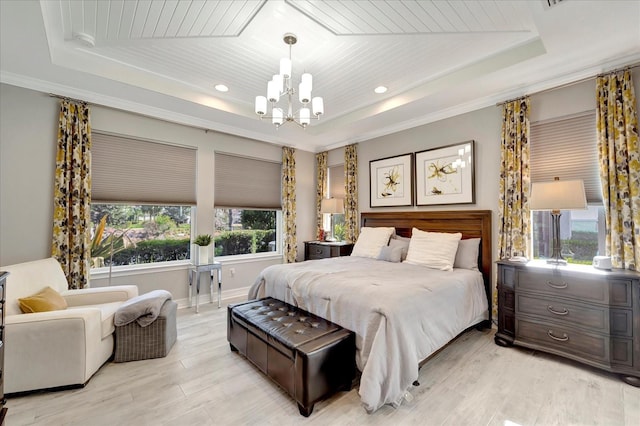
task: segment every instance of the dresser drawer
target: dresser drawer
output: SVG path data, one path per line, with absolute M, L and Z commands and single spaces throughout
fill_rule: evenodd
M 539 349 L 550 348 L 575 357 L 586 358 L 600 362 L 606 362 L 608 358 L 608 352 L 609 338 L 601 335 L 577 331 L 573 328 L 555 324 L 551 324 L 532 322 L 524 319 L 516 318 L 516 335 L 518 340 L 540 346 Z
M 516 285 L 517 289 L 525 291 L 533 291 L 555 296 L 579 299 L 585 301 L 628 307 L 632 306 L 631 290 L 632 286 L 631 280 L 617 279 L 604 280 L 600 278 L 587 275 L 565 274 L 559 272 L 530 269 L 519 270 Z
M 616 338 L 580 331 L 573 328 L 549 323 L 538 323 L 525 320 L 517 319 L 516 324 L 517 339 L 527 346 L 542 350 L 549 349 L 549 352 L 567 355 L 573 358 L 580 358 L 597 362 L 604 365 L 614 364 L 624 366 L 633 366 L 633 339 Z
M 322 259 L 331 257 L 331 247 L 327 245 L 310 244 L 307 249 L 308 250 L 307 257 L 308 260 Z
M 584 328 L 590 329 L 597 332 L 608 332 L 609 326 L 609 311 L 607 307 L 603 306 L 588 306 L 570 303 L 558 298 L 547 298 L 542 296 L 538 297 L 524 294 L 518 294 L 516 302 L 516 311 L 519 314 L 532 315 L 564 325 L 575 325 Z

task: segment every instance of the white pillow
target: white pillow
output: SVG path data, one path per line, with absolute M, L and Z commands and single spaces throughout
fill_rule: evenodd
M 405 262 L 413 264 L 446 271 L 452 270 L 459 242 L 461 238 L 461 233 L 443 233 L 427 232 L 414 228 L 412 234 L 407 255 Z
M 391 236 L 395 229 L 392 227 L 362 227 L 360 233 L 352 251 L 351 256 L 366 257 L 376 259 L 380 253 L 383 246 L 387 245 Z

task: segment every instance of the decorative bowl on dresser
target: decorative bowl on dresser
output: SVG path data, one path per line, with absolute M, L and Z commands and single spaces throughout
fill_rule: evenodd
M 341 242 L 317 241 L 305 241 L 305 260 L 311 260 L 328 258 L 332 257 L 349 256 L 353 249 L 353 243 Z
M 626 382 L 634 386 L 640 386 L 640 273 L 621 269 L 608 271 L 595 269 L 590 266 L 574 265 L 559 266 L 533 261 L 526 264 L 504 260 L 498 262 L 498 330 L 495 336 L 495 343 L 501 346 L 517 345 L 558 355 L 618 374 Z

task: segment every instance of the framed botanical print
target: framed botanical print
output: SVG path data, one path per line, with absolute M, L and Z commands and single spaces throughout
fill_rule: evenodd
M 413 154 L 412 153 L 370 161 L 370 206 L 375 207 L 398 206 L 411 206 L 413 203 Z
M 416 205 L 433 205 L 475 203 L 474 152 L 474 140 L 424 151 L 415 153 L 416 175 Z

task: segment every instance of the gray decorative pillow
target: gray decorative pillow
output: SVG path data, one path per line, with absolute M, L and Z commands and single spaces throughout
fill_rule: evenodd
M 460 240 L 458 246 L 453 267 L 458 268 L 474 270 L 478 271 L 478 263 L 477 265 L 480 238 L 468 239 Z
M 401 261 L 405 261 L 409 247 L 410 238 L 403 237 L 395 235 L 390 239 L 388 246 L 392 248 L 401 248 Z
M 400 246 L 393 247 L 391 245 L 387 246 L 382 246 L 380 253 L 377 258 L 378 260 L 382 260 L 384 261 L 397 263 L 401 262 L 402 258 L 402 247 Z

